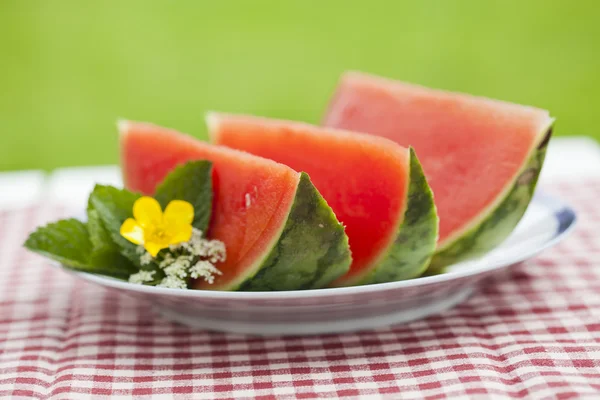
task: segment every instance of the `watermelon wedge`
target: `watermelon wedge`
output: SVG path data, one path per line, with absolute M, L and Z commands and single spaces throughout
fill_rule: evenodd
M 173 168 L 180 164 L 193 160 L 208 160 L 212 162 L 213 196 L 213 208 L 208 235 L 224 242 L 227 250 L 227 260 L 217 266 L 223 273 L 211 286 L 199 280 L 194 287 L 198 289 L 261 291 L 309 289 L 325 287 L 348 270 L 351 260 L 347 237 L 332 211 L 312 184 L 308 176 L 281 164 L 245 153 L 205 143 L 172 130 L 145 123 L 123 122 L 119 124 L 122 168 L 125 185 L 128 189 L 152 196 L 156 187 Z
M 431 272 L 440 271 L 444 266 L 463 260 L 480 256 L 499 244 L 509 235 L 523 215 L 532 197 L 541 168 L 554 119 L 545 110 L 462 94 L 436 90 L 355 72 L 349 72 L 343 75 L 323 121 L 324 126 L 369 133 L 390 139 L 401 145 L 414 147 L 421 160 L 425 173 L 433 191 L 440 219 L 440 232 L 437 252 L 431 264 Z
M 425 270 L 434 251 L 437 234 L 438 221 L 431 193 L 414 152 L 382 138 L 323 128 L 296 122 L 272 120 L 258 117 L 229 115 L 212 113 L 207 118 L 211 139 L 214 143 L 238 149 L 283 163 L 295 169 L 307 172 L 340 221 L 346 226 L 353 258 L 350 270 L 346 275 L 334 282 L 334 286 L 342 286 L 386 282 L 418 277 Z

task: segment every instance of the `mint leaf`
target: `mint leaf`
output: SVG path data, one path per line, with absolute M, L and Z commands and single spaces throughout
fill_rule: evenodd
M 208 228 L 211 213 L 213 192 L 212 191 L 212 163 L 209 161 L 195 161 L 179 166 L 173 170 L 157 188 L 155 197 L 160 203 L 164 210 L 170 201 L 175 200 L 183 200 L 188 202 L 193 205 L 195 214 L 193 224 L 194 227 L 200 230 L 205 234 Z
M 92 245 L 92 251 L 89 260 L 90 265 L 98 269 L 105 269 L 107 268 L 116 273 L 120 276 L 127 277 L 139 270 L 128 259 L 121 254 L 120 249 L 112 239 L 110 233 L 106 229 L 97 211 L 90 205 L 87 212 L 88 218 L 87 226 L 89 234 L 90 241 Z
M 127 280 L 131 274 L 138 272 L 138 269 L 126 258 L 119 253 L 111 252 L 97 253 L 95 252 L 91 254 L 89 262 L 89 268 L 88 272 L 115 277 L 120 279 Z
M 68 219 L 52 223 L 38 229 L 29 236 L 24 245 L 27 249 L 52 259 L 72 268 L 82 270 L 90 270 L 88 263 L 88 258 L 92 248 L 87 229 L 85 223 L 75 219 Z
M 105 228 L 106 232 L 96 232 L 96 236 L 94 240 L 101 241 L 106 239 L 106 233 L 107 233 L 120 250 L 120 253 L 129 260 L 137 267 L 141 267 L 137 246 L 120 235 L 120 228 L 123 222 L 128 218 L 132 217 L 133 203 L 141 196 L 128 191 L 115 188 L 110 186 L 96 185 L 89 199 L 89 209 L 93 209 L 98 215 L 99 219 Z
M 24 245 L 27 249 L 56 261 L 71 269 L 93 273 L 112 276 L 119 278 L 126 279 L 130 274 L 129 270 L 124 269 L 124 265 L 116 259 L 104 258 L 101 263 L 96 264 L 92 262 L 91 257 L 93 254 L 93 247 L 89 237 L 88 230 L 86 224 L 76 219 L 68 219 L 52 223 L 38 229 L 30 235 Z M 127 260 L 127 264 L 131 267 L 131 265 Z
M 90 205 L 87 211 L 87 218 L 88 216 L 87 225 L 90 239 L 94 251 L 108 251 L 115 248 L 119 249 L 113 241 L 110 234 L 104 226 L 97 211 Z

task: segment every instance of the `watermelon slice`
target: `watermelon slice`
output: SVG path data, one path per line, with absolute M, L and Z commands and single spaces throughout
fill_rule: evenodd
M 325 287 L 348 270 L 351 260 L 347 237 L 342 226 L 306 174 L 297 172 L 282 164 L 241 152 L 205 143 L 172 130 L 145 123 L 123 122 L 120 126 L 121 157 L 124 182 L 128 189 L 152 196 L 156 187 L 175 166 L 193 160 L 210 160 L 213 164 L 213 208 L 208 236 L 225 242 L 228 259 L 217 266 L 223 273 L 211 286 L 199 280 L 194 287 L 198 289 L 261 291 L 309 289 Z
M 324 126 L 369 133 L 390 139 L 404 146 L 414 147 L 422 162 L 424 170 L 433 191 L 440 219 L 440 231 L 438 249 L 431 265 L 432 271 L 438 271 L 447 265 L 463 260 L 480 256 L 499 244 L 509 235 L 523 215 L 532 197 L 544 158 L 547 143 L 551 134 L 553 120 L 547 111 L 489 99 L 431 89 L 350 71 L 343 76 L 324 119 Z
M 425 270 L 434 251 L 437 234 L 437 217 L 431 193 L 414 152 L 385 139 L 342 131 L 321 128 L 297 122 L 280 121 L 248 116 L 239 116 L 211 113 L 207 119 L 211 138 L 214 143 L 242 150 L 283 163 L 297 170 L 306 171 L 342 223 L 346 226 L 353 257 L 353 262 L 348 274 L 336 281 L 333 286 L 342 286 L 386 282 L 417 277 Z

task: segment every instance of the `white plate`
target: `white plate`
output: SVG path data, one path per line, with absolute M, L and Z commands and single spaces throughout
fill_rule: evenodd
M 102 276 L 66 270 L 85 280 L 135 296 L 151 303 L 165 318 L 191 326 L 211 330 L 264 335 L 293 335 L 335 333 L 370 329 L 414 320 L 444 311 L 467 299 L 481 280 L 510 266 L 523 261 L 552 246 L 564 238 L 575 224 L 576 216 L 572 208 L 556 198 L 538 194 L 534 198 L 526 214 L 513 234 L 499 247 L 480 259 L 452 265 L 445 274 L 404 281 L 355 287 L 299 291 L 273 292 L 226 292 L 168 289 L 137 285 Z

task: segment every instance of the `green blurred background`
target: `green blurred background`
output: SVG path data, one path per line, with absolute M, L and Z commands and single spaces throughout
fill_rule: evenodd
M 24 169 L 114 163 L 118 160 L 115 121 L 118 117 L 151 121 L 204 137 L 203 113 L 207 110 L 241 112 L 318 122 L 341 71 L 356 69 L 436 87 L 473 93 L 548 108 L 557 119 L 556 134 L 600 136 L 595 117 L 600 109 L 600 0 L 404 1 L 290 1 L 283 0 L 213 1 L 47 1 L 1 0 L 0 5 L 0 170 Z

